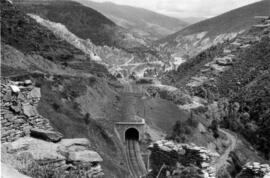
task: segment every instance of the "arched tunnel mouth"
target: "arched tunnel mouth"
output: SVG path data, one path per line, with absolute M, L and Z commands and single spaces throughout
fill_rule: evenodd
M 133 128 L 130 128 L 126 130 L 125 135 L 125 140 L 139 140 L 139 131 L 137 129 Z

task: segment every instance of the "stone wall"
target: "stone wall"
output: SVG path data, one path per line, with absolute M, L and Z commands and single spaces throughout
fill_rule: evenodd
M 150 163 L 152 168 L 152 172 L 150 172 L 148 178 L 154 175 L 163 168 L 163 175 L 166 171 L 166 175 L 169 177 L 181 177 L 181 174 L 189 169 L 186 168 L 191 168 L 197 172 L 196 176 L 191 174 L 192 170 L 189 174 L 187 171 L 188 176 L 194 177 L 209 178 L 216 178 L 216 171 L 213 165 L 216 160 L 219 156 L 219 154 L 206 149 L 207 148 L 197 146 L 194 144 L 177 143 L 169 140 L 159 140 L 152 144 L 148 147 L 151 152 L 150 159 Z
M 239 178 L 253 177 L 260 178 L 270 178 L 270 166 L 267 164 L 263 164 L 256 162 L 249 162 L 244 165 L 242 170 L 241 171 L 236 177 Z
M 1 144 L 2 151 L 1 156 L 7 159 L 1 159 L 1 163 L 11 166 L 19 170 L 25 170 L 26 174 L 33 177 L 37 177 L 35 170 L 42 174 L 43 169 L 50 167 L 52 168 L 48 170 L 57 177 L 60 171 L 63 178 L 66 175 L 82 173 L 84 177 L 88 178 L 93 177 L 103 177 L 103 171 L 100 164 L 103 160 L 98 153 L 90 149 L 90 143 L 88 139 L 84 138 L 63 139 L 63 135 L 55 130 L 53 128 L 50 124 L 49 120 L 40 115 L 37 111 L 37 106 L 41 96 L 40 88 L 35 87 L 33 83 L 29 80 L 17 82 L 1 79 Z M 29 167 L 25 167 L 25 163 L 16 163 L 21 159 L 22 155 L 28 155 L 25 160 L 30 164 L 31 170 L 36 169 L 33 171 L 28 171 Z M 32 163 L 37 164 L 36 168 L 32 168 Z
M 14 141 L 21 137 L 26 136 L 30 134 L 30 128 L 38 128 L 46 130 L 53 130 L 52 126 L 50 125 L 49 120 L 45 118 L 38 114 L 36 107 L 39 101 L 41 96 L 40 89 L 32 85 L 31 81 L 21 82 L 14 82 L 6 80 L 2 80 L 1 83 L 1 143 Z M 17 87 L 20 91 L 12 91 Z

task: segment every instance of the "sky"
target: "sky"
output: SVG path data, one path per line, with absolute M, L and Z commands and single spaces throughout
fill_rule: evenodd
M 91 0 L 98 2 L 106 2 L 104 1 L 112 2 L 118 4 L 128 5 L 133 6 L 140 7 L 154 11 L 160 13 L 170 16 L 181 18 L 192 17 L 207 18 L 215 16 L 236 8 L 252 3 L 260 1 L 261 0 Z

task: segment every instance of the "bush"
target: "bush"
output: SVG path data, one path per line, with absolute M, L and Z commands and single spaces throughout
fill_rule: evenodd
M 60 107 L 60 105 L 56 103 L 53 103 L 52 106 L 55 111 L 59 111 Z
M 89 125 L 91 121 L 91 115 L 88 113 L 86 113 L 83 119 L 84 119 L 86 125 Z
M 189 118 L 189 119 L 184 122 L 180 121 L 181 120 L 177 121 L 176 122 L 172 129 L 172 133 L 171 134 L 167 136 L 167 139 L 176 141 L 177 142 L 186 142 L 187 140 L 187 135 L 188 135 L 192 134 L 192 130 L 197 127 L 198 127 L 199 122 L 196 120 L 195 119 L 192 112 Z

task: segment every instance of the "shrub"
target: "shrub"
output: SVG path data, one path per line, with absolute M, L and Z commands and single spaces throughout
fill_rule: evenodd
M 86 113 L 83 119 L 84 119 L 86 125 L 89 125 L 91 121 L 91 115 L 88 113 Z
M 60 107 L 60 105 L 56 103 L 53 103 L 52 106 L 55 111 L 58 111 Z

